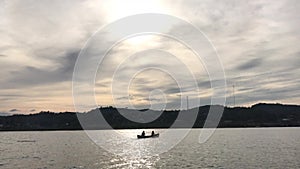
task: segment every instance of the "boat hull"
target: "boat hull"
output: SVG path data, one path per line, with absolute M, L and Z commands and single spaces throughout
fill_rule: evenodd
M 153 135 L 149 135 L 147 136 L 145 135 L 146 136 L 138 135 L 137 136 L 138 139 L 151 138 L 159 137 L 159 134 L 155 134 Z

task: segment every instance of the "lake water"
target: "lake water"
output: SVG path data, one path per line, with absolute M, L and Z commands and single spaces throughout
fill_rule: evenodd
M 0 169 L 35 168 L 69 168 L 152 168 L 233 168 L 276 168 L 280 169 L 285 168 L 300 168 L 300 128 L 250 128 L 248 129 L 217 129 L 213 136 L 205 143 L 201 144 L 198 141 L 200 129 L 194 129 L 189 133 L 187 137 L 169 151 L 161 154 L 152 156 L 132 155 L 131 151 L 136 151 L 142 147 L 123 147 L 115 140 L 107 138 L 111 145 L 115 145 L 115 149 L 122 149 L 126 151 L 123 155 L 116 155 L 108 152 L 96 144 L 86 135 L 84 131 L 54 131 L 32 132 L 0 132 Z M 131 142 L 141 144 L 146 148 L 155 138 L 139 140 L 134 137 L 142 130 L 121 130 L 118 132 L 125 133 L 130 137 L 132 137 Z M 113 131 L 93 131 L 98 133 L 105 132 L 115 132 Z

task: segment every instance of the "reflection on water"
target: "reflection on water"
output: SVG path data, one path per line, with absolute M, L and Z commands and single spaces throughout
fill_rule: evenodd
M 159 137 L 143 139 L 137 139 L 137 134 L 141 134 L 143 130 L 111 130 L 93 131 L 91 130 L 86 132 L 92 141 L 102 148 L 114 154 L 118 155 L 122 157 L 126 156 L 133 157 L 144 157 L 153 156 L 167 152 L 172 148 L 178 144 L 190 131 L 190 129 L 178 129 L 174 130 L 162 129 L 157 129 L 153 130 L 149 129 L 146 131 L 146 135 L 150 135 L 152 130 L 156 133 L 160 133 Z
M 97 137 L 93 137 L 94 138 L 102 139 L 100 140 L 98 145 L 103 148 L 115 152 L 116 158 L 111 159 L 109 163 L 113 164 L 108 167 L 110 168 L 153 168 L 160 158 L 158 154 L 151 154 L 154 146 L 158 144 L 159 138 L 137 139 L 137 134 L 141 134 L 143 130 L 118 130 L 112 131 L 106 130 L 108 131 L 88 131 L 94 136 L 98 133 Z M 155 132 L 160 132 L 161 134 L 165 132 L 163 128 L 159 130 L 155 130 Z M 146 130 L 146 135 L 150 135 L 152 130 Z M 104 137 L 106 141 L 104 145 L 99 144 L 103 142 Z M 110 147 L 104 147 L 108 145 Z M 118 135 L 116 138 L 116 133 Z
M 142 156 L 133 157 L 125 156 L 118 158 L 120 159 L 114 159 L 110 161 L 113 163 L 118 163 L 109 167 L 110 168 L 153 168 L 159 160 L 159 155 L 155 155 L 157 156 L 140 157 Z
M 124 140 L 118 140 L 109 137 L 111 131 L 93 131 L 96 133 L 102 133 L 97 136 L 102 136 L 120 155 L 113 154 L 91 141 L 89 137 L 82 131 L 30 132 L 0 132 L 0 169 L 37 168 L 90 168 L 170 168 L 234 168 L 299 168 L 300 150 L 300 128 L 270 128 L 268 129 L 218 129 L 211 139 L 207 142 L 203 144 L 198 144 L 199 133 L 200 129 L 193 129 L 189 135 L 172 149 L 162 154 L 150 155 L 146 152 L 153 148 L 153 142 L 159 142 L 160 139 L 136 139 L 136 134 L 140 134 L 142 130 L 121 130 L 117 131 L 127 137 L 131 143 L 124 144 Z M 123 145 L 135 145 L 133 147 Z M 150 133 L 152 130 L 146 131 Z M 174 130 L 179 132 L 181 130 Z

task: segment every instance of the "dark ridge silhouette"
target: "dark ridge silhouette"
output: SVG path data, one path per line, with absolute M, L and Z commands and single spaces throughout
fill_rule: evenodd
M 107 107 L 92 110 L 86 113 L 63 112 L 59 113 L 47 112 L 41 112 L 37 114 L 4 116 L 0 116 L 0 131 L 16 131 L 51 130 L 82 130 L 82 127 L 78 119 L 80 116 L 81 122 L 84 122 L 84 128 L 93 130 L 96 129 L 111 129 L 106 127 L 100 117 L 102 115 L 108 124 L 115 129 L 126 129 L 149 128 L 168 128 L 172 126 L 174 122 L 178 122 L 176 127 L 181 128 L 189 127 L 192 123 L 194 128 L 201 128 L 203 127 L 209 111 L 211 109 L 217 110 L 224 107 L 224 111 L 218 127 L 221 128 L 249 127 L 300 127 L 300 106 L 296 105 L 268 104 L 260 103 L 249 107 L 237 107 L 233 108 L 216 105 L 208 106 L 202 106 L 198 108 L 194 108 L 189 110 L 185 110 L 180 112 L 185 115 L 179 121 L 177 118 L 179 114 L 180 110 L 166 110 L 162 112 L 145 109 L 146 110 L 135 110 L 119 108 Z M 156 115 L 158 118 L 148 123 L 134 122 L 125 117 L 137 117 L 142 120 L 146 115 Z M 192 112 L 198 113 L 196 118 L 189 118 Z

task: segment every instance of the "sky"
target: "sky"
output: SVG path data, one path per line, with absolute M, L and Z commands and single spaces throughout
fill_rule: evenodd
M 68 111 L 75 111 L 72 92 L 72 79 L 76 60 L 81 50 L 90 38 L 100 29 L 107 25 L 115 22 L 119 19 L 136 14 L 151 13 L 167 14 L 184 20 L 198 28 L 209 40 L 216 50 L 223 67 L 226 78 L 226 105 L 233 106 L 233 92 L 236 106 L 249 106 L 259 102 L 293 104 L 300 104 L 300 18 L 299 14 L 300 4 L 298 0 L 259 1 L 255 0 L 234 0 L 146 1 L 104 1 L 88 0 L 84 1 L 74 0 L 0 0 L 0 77 L 0 114 L 36 113 L 43 110 L 47 110 L 59 112 Z M 211 80 L 218 81 L 219 79 L 209 79 L 205 66 L 189 48 L 173 39 L 155 34 L 145 34 L 127 38 L 114 46 L 107 54 L 99 67 L 95 80 L 95 96 L 98 106 L 104 106 L 113 105 L 119 107 L 169 109 L 180 109 L 181 96 L 189 96 L 190 107 L 209 104 L 211 95 L 218 93 L 218 89 L 211 89 Z M 195 36 L 195 32 L 189 31 L 185 26 L 159 23 L 166 32 L 178 31 L 186 35 L 192 41 Z M 101 54 L 107 50 L 100 47 L 109 39 L 101 39 L 97 45 L 97 53 Z M 188 88 L 196 81 L 199 90 L 192 90 Z M 200 57 L 214 55 L 203 49 Z M 184 86 L 178 86 L 178 79 L 183 82 Z M 187 102 L 182 102 L 184 108 Z

